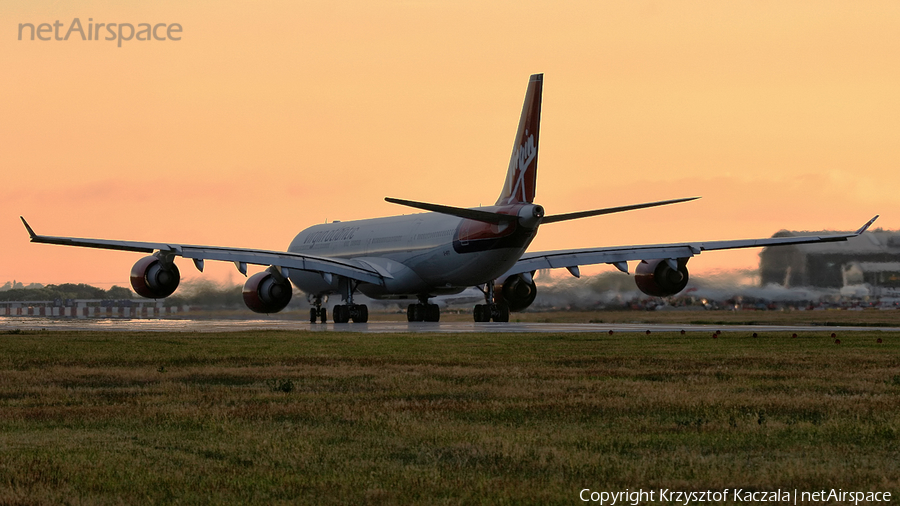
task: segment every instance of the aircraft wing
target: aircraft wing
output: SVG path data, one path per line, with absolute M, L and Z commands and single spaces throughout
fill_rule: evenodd
M 692 257 L 704 251 L 824 242 L 845 241 L 850 238 L 858 236 L 868 229 L 879 216 L 875 216 L 857 231 L 850 233 L 755 239 L 700 242 L 652 245 L 577 249 L 526 253 L 520 259 L 503 277 L 542 269 L 567 268 L 575 277 L 579 276 L 578 266 L 608 263 L 627 273 L 627 262 L 631 261 L 664 259 L 669 260 Z
M 30 242 L 150 253 L 157 251 L 194 260 L 198 269 L 202 270 L 202 260 L 230 261 L 235 263 L 241 270 L 241 264 L 273 266 L 288 270 L 293 269 L 317 272 L 341 276 L 359 281 L 381 285 L 385 277 L 390 276 L 380 272 L 370 265 L 360 261 L 337 259 L 311 255 L 287 252 L 264 250 L 164 243 L 46 236 L 36 234 L 26 221 L 21 218 L 31 238 Z M 241 272 L 246 273 L 245 265 Z

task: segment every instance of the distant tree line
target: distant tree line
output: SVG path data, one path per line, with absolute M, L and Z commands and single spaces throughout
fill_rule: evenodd
M 242 295 L 242 285 L 219 284 L 203 279 L 196 279 L 182 283 L 176 293 L 166 299 L 166 305 L 186 306 L 206 308 L 245 308 Z
M 41 288 L 45 285 L 38 283 L 33 283 L 26 285 L 20 282 L 15 280 L 11 281 L 7 281 L 4 285 L 0 286 L 0 291 L 4 291 L 14 289 L 30 289 Z
M 0 287 L 0 301 L 64 301 L 71 299 L 116 300 L 138 299 L 142 298 L 127 287 L 113 286 L 107 290 L 84 284 L 76 284 L 42 285 L 35 283 L 27 285 L 14 281 Z M 187 306 L 213 309 L 218 308 L 245 308 L 242 295 L 242 285 L 220 284 L 207 280 L 199 279 L 182 282 L 175 294 L 164 300 L 166 306 Z M 294 297 L 305 302 L 304 298 Z
M 13 283 L 15 287 L 0 291 L 0 301 L 48 301 L 72 299 L 132 299 L 138 297 L 129 288 L 114 286 L 107 290 L 84 284 L 74 284 L 68 283 L 57 285 L 52 284 L 30 288 L 20 287 L 21 283 Z M 35 286 L 35 283 L 27 286 Z
M 142 298 L 128 288 L 115 285 L 106 290 L 85 284 L 76 284 L 42 285 L 36 284 L 24 285 L 18 282 L 12 282 L 0 288 L 0 301 L 50 301 L 72 299 L 95 299 L 117 300 Z M 165 300 L 166 305 L 201 307 L 210 308 L 243 308 L 242 285 L 219 284 L 205 280 L 191 280 L 182 283 L 177 292 Z

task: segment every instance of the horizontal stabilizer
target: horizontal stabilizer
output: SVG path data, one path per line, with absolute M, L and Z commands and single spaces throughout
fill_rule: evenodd
M 541 221 L 545 224 L 601 215 L 665 205 L 695 200 L 701 197 L 692 197 L 690 198 L 685 198 L 662 201 L 609 208 L 547 216 Z
M 497 224 L 504 222 L 513 221 L 519 218 L 514 215 L 507 215 L 474 209 L 462 208 L 398 199 L 386 197 L 384 201 L 424 210 L 488 223 Z

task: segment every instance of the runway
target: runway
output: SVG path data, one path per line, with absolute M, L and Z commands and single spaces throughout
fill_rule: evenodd
M 857 332 L 861 331 L 900 332 L 900 327 L 826 326 L 796 325 L 728 325 L 666 324 L 618 324 L 534 323 L 528 322 L 502 323 L 448 322 L 431 323 L 425 322 L 389 322 L 381 321 L 362 324 L 312 324 L 302 321 L 274 319 L 238 320 L 142 319 L 84 319 L 28 317 L 0 317 L 0 332 L 19 330 L 86 331 L 150 332 L 232 332 L 260 330 L 381 333 L 471 333 L 475 332 L 526 333 L 606 333 L 610 331 L 630 333 L 663 332 L 711 332 L 719 331 L 726 333 L 801 332 Z

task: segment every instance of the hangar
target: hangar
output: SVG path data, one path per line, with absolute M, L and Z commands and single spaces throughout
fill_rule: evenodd
M 772 283 L 787 286 L 806 286 L 826 288 L 840 288 L 845 286 L 866 284 L 888 288 L 900 288 L 900 231 L 888 231 L 876 229 L 846 241 L 773 247 L 766 247 L 761 251 L 759 269 L 762 286 Z M 784 237 L 813 234 L 820 234 L 824 232 L 803 232 L 782 230 L 772 237 Z

